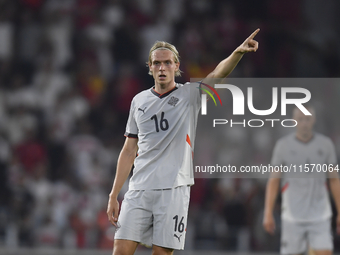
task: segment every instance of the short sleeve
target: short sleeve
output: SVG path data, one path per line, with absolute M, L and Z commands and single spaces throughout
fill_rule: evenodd
M 328 164 L 335 164 L 333 165 L 337 164 L 337 160 L 336 151 L 335 147 L 331 140 L 329 138 L 328 142 L 329 140 L 329 153 L 327 161 Z
M 134 115 L 135 111 L 135 107 L 134 98 L 131 103 L 129 115 L 126 127 L 125 136 L 131 138 L 138 138 L 138 128 L 135 119 Z
M 280 165 L 284 163 L 282 157 L 283 153 L 283 142 L 279 140 L 276 144 L 274 148 L 272 157 L 271 161 L 271 165 L 278 166 L 276 165 Z
M 195 108 L 200 109 L 201 105 L 201 93 L 200 84 L 201 83 L 197 82 L 190 83 L 189 82 L 184 85 L 188 87 L 189 87 L 190 99 L 190 104 L 195 106 Z

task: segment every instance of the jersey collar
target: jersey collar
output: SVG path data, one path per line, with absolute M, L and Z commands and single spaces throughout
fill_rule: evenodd
M 303 144 L 307 144 L 311 143 L 314 139 L 315 138 L 315 134 L 313 133 L 312 137 L 307 141 L 306 142 L 299 139 L 298 139 L 296 135 L 294 136 L 296 141 L 298 141 L 298 142 Z
M 159 93 L 155 91 L 154 87 L 153 87 L 149 90 L 156 96 L 161 99 L 162 98 L 166 97 L 167 96 L 173 92 L 174 91 L 178 89 L 177 84 L 176 84 L 174 88 L 170 90 L 169 91 L 162 94 Z

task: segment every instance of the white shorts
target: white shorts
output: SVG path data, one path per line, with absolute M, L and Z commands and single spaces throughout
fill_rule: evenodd
M 333 250 L 333 238 L 331 230 L 331 223 L 330 218 L 329 220 L 307 223 L 299 223 L 282 220 L 281 248 L 280 254 L 299 254 L 304 253 L 307 249 L 307 243 L 313 250 Z
M 190 186 L 180 186 L 172 189 L 156 190 L 130 190 L 125 194 L 118 220 L 120 226 L 115 235 L 115 239 L 122 239 L 135 241 L 148 246 L 156 245 L 162 247 L 181 250 L 184 249 L 188 210 L 190 195 Z

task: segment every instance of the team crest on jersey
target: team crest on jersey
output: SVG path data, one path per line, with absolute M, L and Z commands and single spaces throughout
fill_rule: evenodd
M 172 96 L 168 102 L 168 104 L 172 105 L 173 106 L 174 106 L 178 103 L 179 99 L 173 96 Z

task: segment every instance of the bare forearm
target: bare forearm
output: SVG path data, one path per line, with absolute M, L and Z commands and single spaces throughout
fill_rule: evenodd
M 333 198 L 337 209 L 338 214 L 340 214 L 340 179 L 338 178 L 331 178 L 329 183 L 330 185 L 330 189 L 332 193 Z
M 207 77 L 208 78 L 224 78 L 228 76 L 233 70 L 246 52 L 256 52 L 258 48 L 258 42 L 252 39 L 256 36 L 255 35 L 261 30 L 257 28 L 240 46 L 238 46 L 230 56 L 220 62 L 214 70 L 214 71 L 210 73 Z
M 128 177 L 132 167 L 135 157 L 135 153 L 133 153 L 122 150 L 122 151 L 119 156 L 117 166 L 116 174 L 112 189 L 110 193 L 110 197 L 114 198 L 118 198 L 117 197 L 123 185 Z
M 207 76 L 207 78 L 224 78 L 228 76 L 234 69 L 237 65 L 239 61 L 240 61 L 244 54 L 244 53 L 239 52 L 237 48 L 230 56 L 220 62 L 216 67 L 214 71 Z
M 268 181 L 266 189 L 265 202 L 265 208 L 264 213 L 267 214 L 272 214 L 275 204 L 279 188 L 280 183 L 280 179 L 278 178 L 272 178 L 268 180 Z

